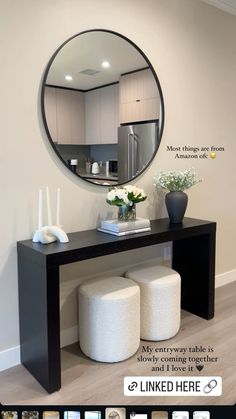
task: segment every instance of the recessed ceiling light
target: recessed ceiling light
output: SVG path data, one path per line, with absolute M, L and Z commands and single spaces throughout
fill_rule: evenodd
M 74 78 L 70 75 L 66 75 L 65 78 L 65 80 L 70 81 L 74 80 L 72 79 Z
M 109 68 L 110 67 L 110 63 L 109 62 L 105 60 L 106 61 L 103 61 L 101 65 L 102 65 L 103 68 Z

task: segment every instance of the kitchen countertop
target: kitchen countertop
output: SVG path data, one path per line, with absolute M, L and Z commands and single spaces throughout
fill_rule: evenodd
M 116 174 L 116 176 L 111 174 L 108 176 L 105 175 L 107 174 L 96 174 L 94 175 L 90 173 L 80 172 L 78 172 L 78 175 L 84 178 L 93 179 L 103 180 L 118 181 L 118 177 Z

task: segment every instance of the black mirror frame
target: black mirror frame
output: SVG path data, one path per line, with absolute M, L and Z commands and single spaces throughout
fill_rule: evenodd
M 43 122 L 47 135 L 52 147 L 56 154 L 64 165 L 69 170 L 76 176 L 80 179 L 87 182 L 91 185 L 106 187 L 110 187 L 107 185 L 97 184 L 85 178 L 74 172 L 67 164 L 61 156 L 56 147 L 54 143 L 48 128 L 45 111 L 44 101 L 45 91 L 46 82 L 49 71 L 54 60 L 60 50 L 69 42 L 80 35 L 91 32 L 106 32 L 118 36 L 131 44 L 142 56 L 146 61 L 150 68 L 155 79 L 157 84 L 160 97 L 161 109 L 161 125 L 159 133 L 159 143 L 152 157 L 147 165 L 134 178 L 130 179 L 125 182 L 113 186 L 123 185 L 131 182 L 144 173 L 151 163 L 156 155 L 160 144 L 164 129 L 165 115 L 164 102 L 163 95 L 160 83 L 156 73 L 152 65 L 147 57 L 141 49 L 132 41 L 128 38 L 121 34 L 111 30 L 105 29 L 91 29 L 84 31 L 80 32 L 66 40 L 55 52 L 52 56 L 47 65 L 43 78 L 42 82 L 41 95 L 41 109 Z

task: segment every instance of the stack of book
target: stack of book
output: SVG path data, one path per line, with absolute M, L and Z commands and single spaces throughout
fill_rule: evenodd
M 120 221 L 117 219 L 105 220 L 101 221 L 100 227 L 98 229 L 99 231 L 107 233 L 118 236 L 123 236 L 131 234 L 146 232 L 151 230 L 150 225 L 150 220 L 142 218 L 136 218 L 136 220 L 132 221 Z

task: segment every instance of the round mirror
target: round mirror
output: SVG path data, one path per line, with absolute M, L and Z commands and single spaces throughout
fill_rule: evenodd
M 164 109 L 162 93 L 158 79 L 149 61 L 140 49 L 126 38 L 116 33 L 106 30 L 91 30 L 79 34 L 68 40 L 58 49 L 49 62 L 44 77 L 42 89 L 42 114 L 48 137 L 56 153 L 66 166 L 77 175 L 87 181 L 102 185 L 114 185 L 126 183 L 134 178 L 144 171 L 151 161 L 156 153 L 161 139 L 164 121 Z

